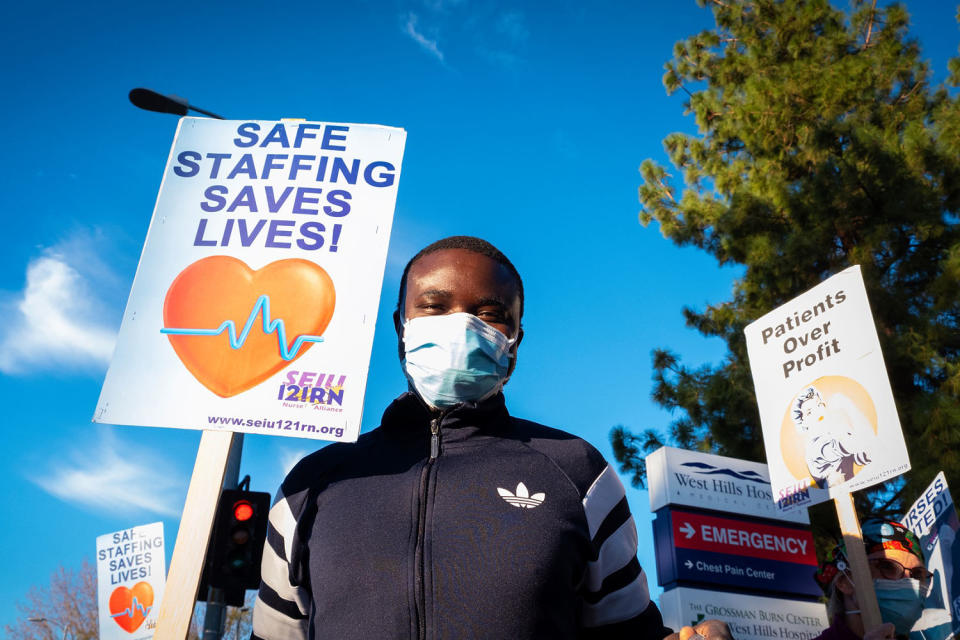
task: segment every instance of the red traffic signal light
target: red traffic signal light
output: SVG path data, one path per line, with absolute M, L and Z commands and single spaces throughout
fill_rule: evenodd
M 253 506 L 248 500 L 242 499 L 233 503 L 233 518 L 239 522 L 245 522 L 254 516 L 255 511 Z

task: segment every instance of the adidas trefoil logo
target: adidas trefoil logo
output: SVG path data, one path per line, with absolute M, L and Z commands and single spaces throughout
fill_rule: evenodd
M 515 493 L 503 488 L 497 488 L 499 495 L 508 503 L 519 508 L 532 509 L 543 503 L 545 499 L 545 493 L 541 492 L 530 495 L 528 489 L 521 481 L 517 486 Z

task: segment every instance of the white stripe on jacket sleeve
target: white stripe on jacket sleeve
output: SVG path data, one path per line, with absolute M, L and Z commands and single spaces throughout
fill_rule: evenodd
M 594 481 L 582 501 L 586 516 L 591 539 L 595 536 L 598 529 L 611 510 L 616 506 L 625 495 L 624 488 L 613 468 L 608 465 Z
M 585 627 L 594 627 L 626 621 L 642 614 L 650 603 L 646 576 L 636 559 L 638 541 L 635 524 L 626 502 L 625 490 L 614 469 L 608 465 L 593 482 L 582 501 L 594 555 L 588 563 L 583 582 L 582 622 Z
M 639 578 L 627 586 L 608 595 L 594 605 L 586 604 L 583 609 L 583 623 L 585 627 L 594 627 L 618 622 L 632 618 L 642 613 L 650 603 L 645 574 L 641 571 Z M 642 607 L 637 607 L 637 602 L 646 602 Z
M 253 625 L 253 637 L 265 640 L 304 640 L 307 636 L 307 619 L 299 620 L 294 620 L 264 604 L 258 596 L 254 606 Z
M 269 514 L 267 538 L 261 563 L 261 586 L 254 606 L 253 619 L 253 638 L 259 640 L 303 640 L 307 637 L 309 592 L 301 586 L 291 584 L 290 560 L 294 553 L 294 540 L 297 522 L 285 497 L 281 497 L 271 509 Z
M 588 567 L 586 587 L 588 591 L 596 592 L 600 590 L 604 579 L 610 574 L 625 567 L 630 561 L 636 558 L 638 538 L 635 525 L 632 518 L 622 524 L 619 529 L 605 541 L 599 551 L 599 556 L 596 561 L 589 563 Z

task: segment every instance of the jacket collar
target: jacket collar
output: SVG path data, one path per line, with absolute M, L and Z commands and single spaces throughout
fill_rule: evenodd
M 441 412 L 430 408 L 414 393 L 408 391 L 397 398 L 388 406 L 382 417 L 381 428 L 391 435 L 422 435 L 429 436 L 431 421 L 439 417 L 441 429 L 455 439 L 465 438 L 475 433 L 490 434 L 506 430 L 510 427 L 509 414 L 505 405 L 504 395 L 500 393 L 482 402 L 464 402 Z

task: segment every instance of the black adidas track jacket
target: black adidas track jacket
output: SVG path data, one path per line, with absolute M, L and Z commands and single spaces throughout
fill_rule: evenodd
M 380 427 L 360 437 L 356 444 L 332 444 L 303 459 L 287 476 L 272 508 L 262 568 L 262 582 L 254 612 L 254 638 L 265 640 L 499 639 L 507 640 L 597 638 L 659 640 L 669 633 L 648 594 L 646 577 L 637 560 L 637 535 L 622 486 L 614 470 L 590 444 L 569 434 L 508 415 L 502 394 L 480 404 L 463 404 L 435 418 L 415 395 L 407 392 L 387 408 Z

